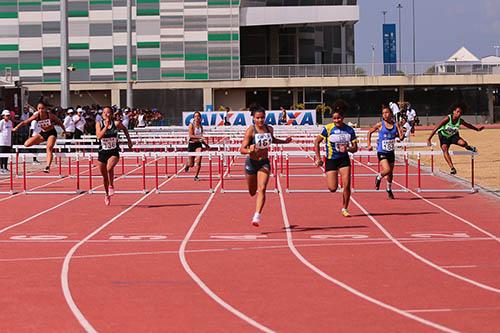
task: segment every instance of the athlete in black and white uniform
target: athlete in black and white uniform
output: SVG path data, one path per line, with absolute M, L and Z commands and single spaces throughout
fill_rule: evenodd
M 209 146 L 203 136 L 203 127 L 201 123 L 201 113 L 198 111 L 194 113 L 193 122 L 189 126 L 188 132 L 189 130 L 188 152 L 203 152 L 203 145 L 209 150 Z M 189 156 L 187 160 L 186 164 L 184 168 L 186 172 L 190 170 L 188 169 L 196 164 L 194 181 L 199 181 L 199 174 L 201 166 L 202 156 Z
M 102 114 L 103 120 L 96 123 L 96 136 L 99 141 L 98 159 L 100 171 L 103 177 L 103 182 L 105 190 L 105 204 L 110 205 L 110 196 L 114 194 L 114 168 L 119 160 L 118 132 L 121 130 L 125 133 L 128 141 L 128 147 L 131 149 L 133 145 L 127 130 L 120 121 L 114 120 L 111 107 L 105 107 Z
M 30 124 L 34 120 L 36 120 L 41 131 L 37 134 L 27 139 L 24 144 L 27 147 L 39 144 L 44 141 L 47 141 L 46 150 L 47 155 L 46 166 L 44 170 L 45 173 L 49 173 L 53 158 L 53 154 L 52 150 L 56 143 L 57 137 L 57 132 L 55 129 L 54 124 L 62 128 L 64 134 L 66 130 L 64 125 L 58 117 L 48 111 L 44 102 L 39 102 L 37 105 L 37 112 L 35 112 L 33 116 L 19 123 L 13 130 L 15 132 L 21 127 Z
M 273 128 L 265 124 L 265 109 L 257 105 L 250 108 L 253 117 L 254 125 L 250 126 L 246 131 L 240 150 L 241 154 L 247 154 L 245 165 L 246 178 L 249 194 L 253 196 L 258 192 L 256 203 L 256 210 L 252 220 L 253 226 L 259 226 L 261 219 L 261 215 L 265 202 L 265 196 L 270 170 L 270 162 L 268 156 L 269 149 L 272 143 L 282 144 L 291 142 L 293 138 L 289 137 L 285 140 L 275 138 L 273 132 Z

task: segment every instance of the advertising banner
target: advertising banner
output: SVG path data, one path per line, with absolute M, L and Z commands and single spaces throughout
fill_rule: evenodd
M 383 51 L 384 73 L 386 75 L 392 75 L 396 73 L 397 54 L 396 33 L 396 24 L 383 24 Z
M 292 110 L 287 112 L 287 120 L 286 124 L 281 121 L 281 111 L 266 111 L 266 116 L 265 120 L 266 124 L 271 125 L 316 125 L 316 110 Z M 227 121 L 232 126 L 250 126 L 253 122 L 251 115 L 249 111 L 236 111 L 227 113 Z M 225 110 L 218 112 L 201 112 L 202 120 L 202 125 L 206 127 L 217 126 L 224 126 L 226 114 Z M 192 112 L 183 112 L 183 126 L 187 127 L 192 120 L 194 113 Z

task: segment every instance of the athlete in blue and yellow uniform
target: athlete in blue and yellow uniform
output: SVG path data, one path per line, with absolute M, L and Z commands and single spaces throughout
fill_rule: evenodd
M 375 186 L 378 191 L 380 184 L 383 177 L 387 176 L 387 194 L 390 199 L 394 199 L 394 196 L 392 192 L 392 186 L 393 174 L 395 159 L 395 141 L 398 136 L 401 141 L 404 136 L 399 124 L 393 120 L 391 109 L 387 107 L 383 107 L 382 112 L 382 121 L 374 125 L 368 132 L 368 150 L 372 151 L 371 141 L 371 137 L 374 132 L 379 131 L 377 146 L 377 155 L 381 168 L 381 172 L 376 177 Z
M 315 141 L 316 154 L 316 158 L 315 162 L 317 166 L 322 166 L 323 162 L 320 155 L 320 143 L 326 139 L 326 163 L 325 170 L 327 177 L 327 181 L 328 189 L 332 192 L 336 192 L 338 185 L 338 172 L 341 176 L 344 189 L 343 192 L 343 202 L 342 215 L 346 217 L 350 216 L 348 209 L 351 191 L 350 186 L 350 179 L 351 165 L 349 156 L 349 152 L 354 154 L 358 149 L 356 135 L 354 129 L 343 122 L 344 116 L 342 107 L 334 107 L 334 112 L 332 118 L 332 123 L 325 125 L 320 135 L 318 135 Z
M 453 144 L 458 145 L 472 152 L 476 152 L 478 150 L 474 147 L 469 145 L 459 134 L 459 129 L 461 125 L 476 131 L 482 131 L 485 126 L 476 127 L 462 119 L 462 113 L 466 111 L 467 107 L 464 103 L 453 104 L 451 109 L 452 113 L 443 119 L 436 126 L 430 135 L 427 142 L 430 147 L 432 137 L 438 132 L 441 148 L 445 159 L 450 168 L 450 173 L 453 175 L 457 173 L 450 155 L 449 154 L 449 147 Z

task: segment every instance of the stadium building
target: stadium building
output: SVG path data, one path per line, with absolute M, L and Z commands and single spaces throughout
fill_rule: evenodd
M 355 24 L 360 17 L 357 0 L 135 0 L 133 4 L 132 42 L 134 107 L 159 107 L 167 118 L 178 119 L 181 111 L 217 109 L 221 106 L 228 106 L 235 110 L 244 108 L 254 101 L 269 109 L 288 108 L 300 104 L 309 110 L 343 97 L 351 103 L 353 113 L 359 118 L 378 114 L 380 105 L 390 100 L 411 100 L 418 111 L 426 110 L 427 114 L 442 110 L 453 100 L 459 98 L 467 100 L 478 110 L 493 118 L 493 105 L 498 103 L 498 75 L 485 79 L 485 73 L 461 73 L 453 76 L 415 75 L 411 74 L 442 74 L 432 64 L 410 65 L 406 70 L 400 67 L 399 76 L 386 77 L 378 64 L 356 64 L 354 48 Z M 126 106 L 126 73 L 127 13 L 126 0 L 69 0 L 69 64 L 77 70 L 70 72 L 72 105 L 111 104 Z M 30 90 L 29 99 L 33 104 L 42 95 L 54 104 L 59 104 L 61 72 L 60 59 L 60 2 L 56 0 L 27 1 L 27 0 L 0 1 L 0 79 L 26 87 Z

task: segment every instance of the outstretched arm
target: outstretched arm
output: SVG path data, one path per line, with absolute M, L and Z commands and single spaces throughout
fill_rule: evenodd
M 404 138 L 404 134 L 400 125 L 398 124 L 400 123 L 395 123 L 398 133 L 399 139 L 400 140 L 402 141 Z
M 272 138 L 272 143 L 283 144 L 291 143 L 292 139 L 290 136 L 285 139 L 286 140 L 279 139 L 274 136 L 274 129 L 271 127 L 269 127 L 269 130 L 271 134 Z
M 52 114 L 49 115 L 51 116 L 49 116 L 52 122 L 53 122 L 57 125 L 62 128 L 63 132 L 66 132 L 66 130 L 65 126 L 61 120 L 59 118 Z
M 121 121 L 116 121 L 115 123 L 118 129 L 122 130 L 124 133 L 128 141 L 128 145 L 129 149 L 132 149 L 133 145 L 132 141 L 127 128 L 123 125 Z
M 470 129 L 472 129 L 476 131 L 482 131 L 484 128 L 484 126 L 476 127 L 474 125 L 470 124 L 464 120 L 462 118 L 461 125 L 462 125 Z
M 434 136 L 438 129 L 444 125 L 445 125 L 448 120 L 448 117 L 446 117 L 439 122 L 435 127 L 428 138 L 427 141 L 428 146 L 431 146 L 431 140 L 433 136 Z
M 253 145 L 249 146 L 250 140 L 251 137 L 253 133 L 251 132 L 253 131 L 251 127 L 250 127 L 246 130 L 245 135 L 240 148 L 240 153 L 243 154 L 250 154 L 255 151 L 255 145 Z
M 38 115 L 39 114 L 35 114 L 25 120 L 20 122 L 12 131 L 15 132 L 21 127 L 25 126 L 31 123 L 32 121 L 37 119 Z
M 320 149 L 321 149 L 320 146 L 321 142 L 323 142 L 324 138 L 322 135 L 318 135 L 316 138 L 314 143 L 315 147 L 315 164 L 320 167 L 323 165 L 323 162 L 321 158 Z
M 367 137 L 367 149 L 371 151 L 373 148 L 371 145 L 371 138 L 373 133 L 379 130 L 381 126 L 381 122 L 379 122 L 373 126 L 368 132 Z

